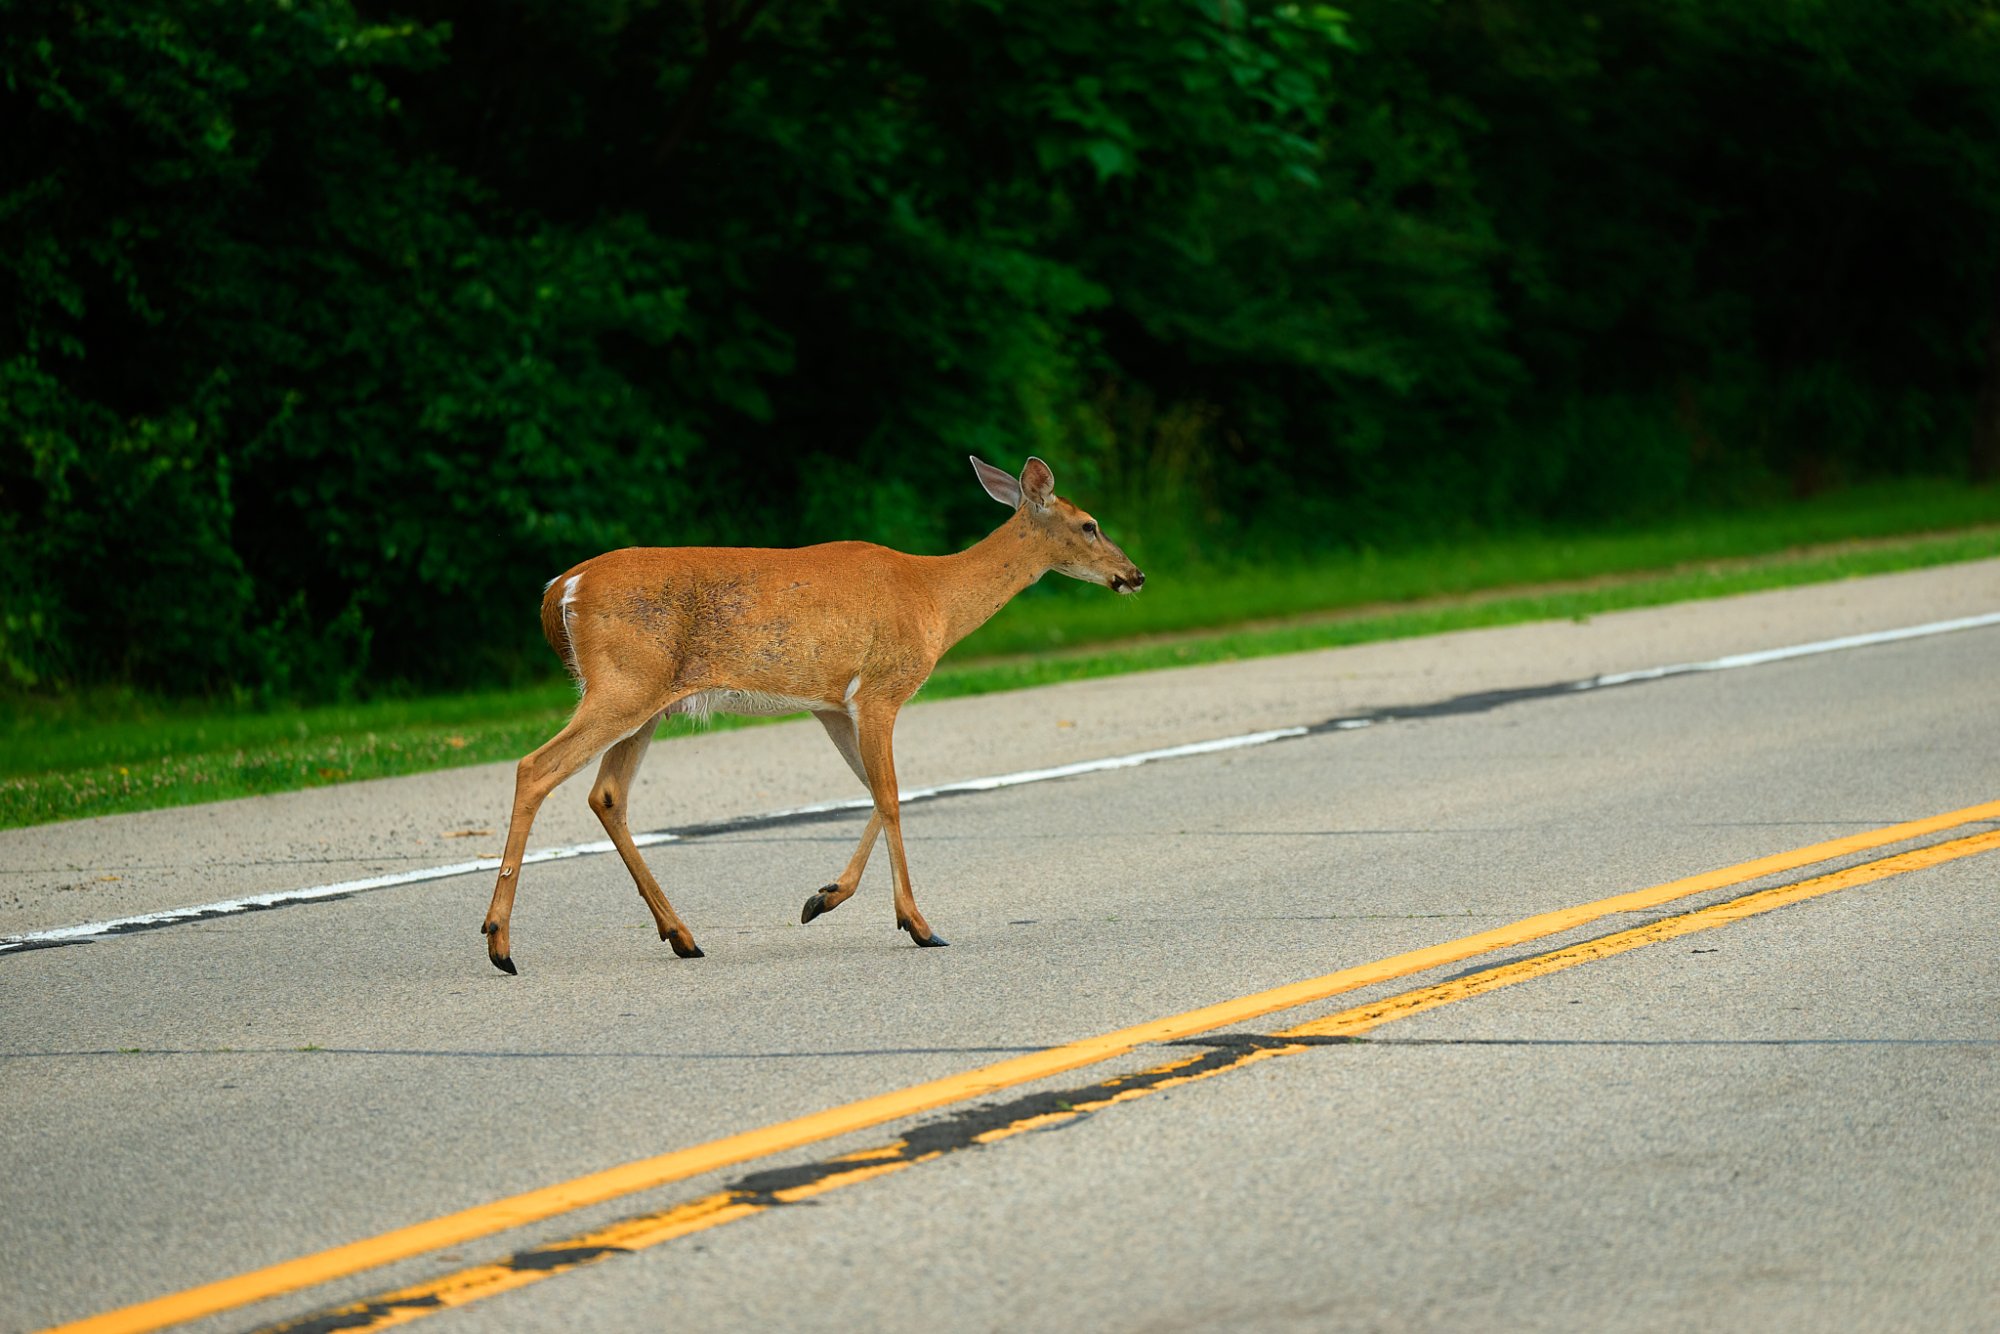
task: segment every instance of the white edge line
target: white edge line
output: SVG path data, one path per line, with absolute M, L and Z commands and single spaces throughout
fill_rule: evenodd
M 222 916 L 283 904 L 314 900 L 498 869 L 499 858 L 483 859 L 292 890 L 278 891 L 52 929 L 0 937 L 0 954 L 38 943 L 81 940 L 139 928 L 166 925 L 180 921 Z M 1307 727 L 1290 727 L 1041 769 L 966 780 L 902 792 L 903 801 L 917 801 L 956 793 L 988 791 L 1011 786 L 1146 764 L 1155 761 L 1260 745 L 1305 734 Z M 596 840 L 532 852 L 522 859 L 526 865 L 615 851 L 610 840 Z M 870 808 L 870 798 L 861 797 L 788 808 L 750 818 L 765 820 Z M 679 836 L 667 830 L 634 835 L 634 844 L 642 848 L 680 840 Z
M 0 954 L 45 942 L 81 940 L 132 929 L 344 895 L 497 869 L 499 858 L 483 859 L 292 890 L 275 891 L 203 904 L 0 937 Z M 2000 612 L 1996 612 L 1693 662 L 1596 676 L 1573 683 L 1572 690 L 1583 691 L 1701 672 L 1721 671 L 2000 624 Z M 1138 766 L 1157 761 L 1258 746 L 1307 734 L 1313 729 L 1299 725 L 1052 767 L 977 778 L 902 792 L 902 800 L 914 801 L 952 794 L 990 791 L 1013 786 Z M 764 820 L 869 808 L 871 799 L 861 797 L 787 808 L 750 818 Z M 597 840 L 532 852 L 522 859 L 525 865 L 614 851 L 609 840 Z M 657 831 L 633 836 L 634 845 L 645 848 L 680 840 L 673 832 Z M 1370 726 L 1373 719 L 1341 719 L 1334 728 L 1346 730 Z
M 0 937 L 0 954 L 39 942 L 85 939 L 131 929 L 224 915 L 289 903 L 322 899 L 494 869 L 501 864 L 497 857 L 476 860 L 291 890 L 283 890 L 69 926 Z M 606 839 L 531 852 L 523 858 L 523 865 L 615 851 L 613 844 Z M 677 836 L 666 831 L 634 835 L 634 843 L 642 848 L 679 840 Z
M 1848 636 L 1767 650 L 1731 655 L 1709 661 L 1679 664 L 1597 676 L 1574 684 L 1576 690 L 1587 690 L 1695 673 L 1717 671 L 1759 665 L 1777 661 L 1942 634 L 2000 624 L 2000 611 L 1915 626 Z

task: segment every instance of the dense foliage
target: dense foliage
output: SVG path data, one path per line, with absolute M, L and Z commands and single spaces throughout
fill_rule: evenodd
M 459 682 L 546 671 L 533 609 L 543 581 L 576 560 L 625 543 L 794 543 L 848 535 L 938 551 L 995 521 L 962 459 L 1044 453 L 1138 555 L 1272 553 L 1541 521 L 1599 520 L 1776 485 L 1811 490 L 1867 475 L 2000 469 L 2000 0 L 1609 0 L 1356 0 L 1342 8 L 1258 0 L 364 0 L 0 0 L 0 540 L 0 677 L 24 687 L 110 679 L 169 689 L 322 696 L 393 681 Z

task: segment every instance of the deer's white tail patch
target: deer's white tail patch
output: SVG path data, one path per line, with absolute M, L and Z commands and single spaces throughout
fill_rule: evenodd
M 574 635 L 574 602 L 581 575 L 571 575 L 565 584 L 560 604 L 564 629 L 566 665 L 577 687 L 579 698 L 586 692 L 587 685 L 576 650 Z

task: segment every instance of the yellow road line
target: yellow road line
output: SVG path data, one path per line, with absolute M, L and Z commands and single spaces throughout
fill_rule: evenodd
M 987 1144 L 1067 1122 L 1092 1112 L 1237 1070 L 1257 1061 L 1313 1050 L 1309 1042 L 1274 1042 L 1249 1048 L 1220 1063 L 1187 1056 L 1140 1073 L 1106 1080 L 1095 1098 L 1080 1090 L 1077 1101 L 1054 1111 L 1031 1111 L 974 1134 L 956 1146 L 912 1154 L 907 1139 L 833 1159 L 824 1174 L 756 1200 L 738 1186 L 656 1213 L 622 1220 L 499 1262 L 479 1266 L 270 1327 L 261 1334 L 285 1334 L 303 1327 L 375 1331 L 515 1289 L 620 1253 L 630 1253 L 796 1201 L 932 1161 L 959 1147 Z M 2000 830 L 1938 844 L 1784 886 L 1780 886 L 1323 1017 L 1273 1035 L 1275 1039 L 1357 1036 L 1385 1023 L 1641 947 L 1716 928 L 1821 895 L 2000 848 Z
M 513 1290 L 616 1254 L 634 1252 L 774 1208 L 772 1202 L 743 1199 L 739 1192 L 726 1190 L 656 1213 L 627 1218 L 533 1252 L 535 1264 L 499 1262 L 475 1266 L 372 1298 L 269 1327 L 268 1334 L 308 1327 L 374 1331 L 388 1328 Z M 817 1194 L 878 1177 L 940 1156 L 928 1153 L 920 1157 L 861 1164 L 798 1187 L 773 1193 L 777 1203 L 794 1203 Z
M 1791 884 L 1774 887 L 1659 921 L 1354 1008 L 1282 1031 L 1277 1037 L 1358 1036 L 1379 1025 L 1581 964 L 1737 921 L 1821 895 L 2000 848 L 2000 830 L 1933 845 Z
M 564 1181 L 53 1328 L 44 1334 L 141 1334 L 494 1234 L 584 1207 L 946 1106 L 1121 1056 L 1142 1045 L 1183 1038 L 1583 926 L 1611 914 L 1641 911 L 1673 900 L 2000 816 L 2000 800 L 1947 813 L 1852 835 L 1579 906 L 1537 915 L 1490 931 L 1085 1039 Z
M 981 1146 L 1065 1123 L 1113 1105 L 1221 1073 L 1220 1068 L 1174 1077 L 1174 1072 L 1201 1063 L 1202 1057 L 1185 1057 L 1133 1076 L 1114 1077 L 1099 1087 L 1110 1090 L 1096 1098 L 1085 1096 L 1060 1110 L 1028 1113 L 981 1131 L 952 1146 L 914 1152 L 906 1138 L 828 1160 L 825 1172 L 760 1198 L 740 1184 L 658 1212 L 634 1216 L 497 1261 L 474 1266 L 360 1301 L 318 1311 L 262 1328 L 257 1334 L 294 1334 L 302 1330 L 377 1331 L 525 1286 L 618 1254 L 631 1253 L 805 1199 L 930 1162 L 964 1147 Z M 1148 1080 L 1143 1087 L 1118 1087 L 1135 1079 Z

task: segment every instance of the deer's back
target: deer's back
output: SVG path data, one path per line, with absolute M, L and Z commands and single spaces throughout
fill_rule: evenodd
M 632 678 L 700 691 L 719 691 L 801 707 L 838 706 L 863 682 L 916 689 L 936 659 L 930 645 L 936 614 L 920 574 L 921 559 L 861 541 L 798 548 L 628 548 L 588 559 L 551 582 L 544 603 L 544 628 L 588 690 L 601 680 Z M 713 706 L 729 711 L 746 711 L 719 697 Z

